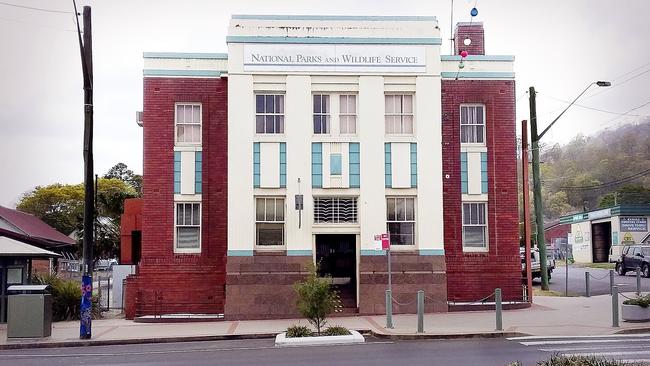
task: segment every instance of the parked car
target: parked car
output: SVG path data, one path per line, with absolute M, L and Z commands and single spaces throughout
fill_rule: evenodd
M 541 278 L 541 265 L 540 256 L 538 248 L 531 248 L 531 268 L 532 278 Z M 547 263 L 548 279 L 550 279 L 553 271 L 555 268 L 555 260 L 548 256 L 547 257 Z M 522 277 L 526 277 L 525 249 L 520 247 L 520 252 L 522 273 Z
M 616 271 L 620 276 L 624 276 L 629 271 L 634 271 L 637 267 L 641 268 L 642 273 L 644 277 L 650 277 L 650 245 L 625 245 L 622 251 L 619 259 L 616 263 Z

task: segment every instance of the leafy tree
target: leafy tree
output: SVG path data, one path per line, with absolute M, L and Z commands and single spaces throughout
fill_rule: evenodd
M 340 302 L 336 293 L 332 291 L 330 283 L 331 279 L 328 277 L 319 277 L 317 271 L 317 267 L 312 264 L 307 265 L 308 274 L 304 281 L 295 284 L 294 288 L 298 296 L 297 305 L 299 312 L 316 328 L 318 335 L 321 335 L 321 330 L 327 323 L 326 318 L 339 306 Z
M 639 185 L 627 185 L 615 191 L 607 194 L 602 197 L 598 207 L 605 208 L 623 204 L 650 204 L 650 189 L 644 187 Z
M 16 209 L 24 212 L 31 213 L 59 231 L 67 235 L 75 232 L 77 240 L 81 241 L 83 234 L 84 184 L 66 185 L 58 183 L 37 188 L 23 195 Z M 96 240 L 94 250 L 94 258 L 113 258 L 119 255 L 120 231 L 120 220 L 123 209 L 124 199 L 138 197 L 136 190 L 128 183 L 115 178 L 99 178 L 98 182 L 96 211 L 97 215 L 96 228 Z
M 117 179 L 123 182 L 127 183 L 134 188 L 139 198 L 142 194 L 142 176 L 140 175 L 134 174 L 134 172 L 128 168 L 126 164 L 120 162 L 113 166 L 103 177 L 109 179 Z

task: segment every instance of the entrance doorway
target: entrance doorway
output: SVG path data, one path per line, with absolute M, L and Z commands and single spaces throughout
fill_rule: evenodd
M 592 224 L 592 245 L 593 263 L 605 263 L 609 261 L 609 253 L 611 245 L 611 222 L 602 222 L 604 223 Z
M 316 262 L 319 266 L 318 271 L 320 276 L 331 276 L 334 289 L 338 291 L 343 308 L 357 308 L 356 289 L 356 235 L 352 234 L 316 234 Z

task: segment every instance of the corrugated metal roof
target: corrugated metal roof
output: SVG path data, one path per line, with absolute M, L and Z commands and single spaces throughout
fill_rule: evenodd
M 38 218 L 30 214 L 0 206 L 0 216 L 20 230 L 26 235 L 31 237 L 43 239 L 50 241 L 68 245 L 76 244 L 75 240 L 59 232 Z

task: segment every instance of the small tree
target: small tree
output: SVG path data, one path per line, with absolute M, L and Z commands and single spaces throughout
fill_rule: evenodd
M 314 264 L 307 265 L 308 274 L 304 281 L 296 283 L 294 287 L 298 297 L 297 302 L 297 306 L 300 313 L 316 328 L 318 335 L 321 335 L 321 331 L 327 323 L 326 319 L 335 309 L 339 302 L 337 295 L 331 288 L 331 282 L 330 277 L 318 277 L 317 268 Z

